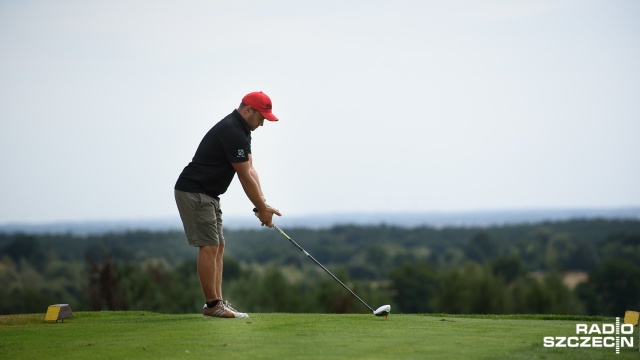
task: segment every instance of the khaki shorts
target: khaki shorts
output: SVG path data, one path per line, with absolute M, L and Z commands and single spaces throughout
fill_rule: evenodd
M 205 194 L 199 193 L 183 192 L 178 190 L 174 190 L 175 199 L 183 225 L 186 236 L 190 245 L 198 247 L 203 246 L 213 246 L 225 243 L 223 235 L 220 202 L 216 199 Z

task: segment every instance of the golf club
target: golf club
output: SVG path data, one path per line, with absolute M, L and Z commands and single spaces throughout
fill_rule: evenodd
M 326 268 L 311 255 L 276 225 L 273 223 L 273 228 L 279 232 L 283 236 L 287 239 L 327 273 L 348 291 L 377 316 L 384 316 L 388 321 L 388 316 L 391 310 L 391 305 L 384 305 L 375 310 L 371 307 L 359 297 L 349 288 L 335 276 Z M 254 215 L 258 216 L 258 210 L 254 207 Z

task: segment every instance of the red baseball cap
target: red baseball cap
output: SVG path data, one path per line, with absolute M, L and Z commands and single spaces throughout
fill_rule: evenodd
M 272 104 L 271 99 L 261 91 L 259 92 L 252 92 L 244 96 L 242 102 L 247 105 L 261 113 L 265 119 L 272 121 L 278 121 L 278 119 L 272 112 Z

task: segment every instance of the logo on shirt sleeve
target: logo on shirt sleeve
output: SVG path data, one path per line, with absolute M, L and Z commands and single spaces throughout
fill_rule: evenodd
M 243 149 L 238 149 L 237 154 L 238 154 L 237 157 L 244 157 L 245 155 L 245 150 Z

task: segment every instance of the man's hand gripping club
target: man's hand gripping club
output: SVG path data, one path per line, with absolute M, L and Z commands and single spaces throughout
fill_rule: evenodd
M 273 214 L 275 214 L 279 216 L 282 216 L 279 211 L 275 209 L 268 205 L 267 206 L 264 211 L 258 211 L 258 209 L 257 208 L 253 208 L 253 212 L 255 216 L 257 216 L 260 221 L 262 224 L 262 226 L 273 227 Z
M 253 209 L 254 213 L 259 219 L 260 220 L 262 225 L 265 226 L 272 228 L 273 226 L 272 218 L 274 214 L 281 216 L 281 213 L 276 209 L 268 205 L 266 205 L 266 207 L 261 211 L 260 211 L 256 208 Z

